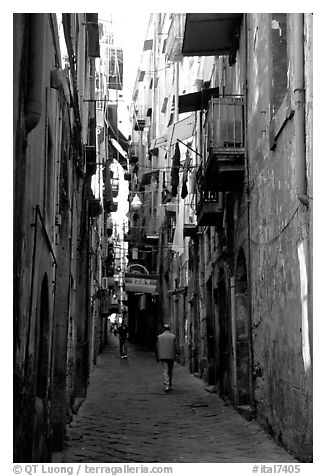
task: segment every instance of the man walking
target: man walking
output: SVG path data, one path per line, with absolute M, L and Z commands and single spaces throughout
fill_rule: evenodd
M 118 329 L 119 338 L 120 348 L 120 357 L 123 358 L 127 358 L 127 348 L 126 341 L 128 337 L 128 327 L 124 324 L 122 324 Z
M 162 361 L 163 371 L 163 381 L 165 388 L 165 392 L 171 391 L 172 387 L 173 367 L 176 354 L 176 338 L 174 334 L 170 332 L 170 327 L 166 323 L 163 327 L 163 333 L 158 336 L 157 343 L 157 347 L 156 351 L 157 361 Z

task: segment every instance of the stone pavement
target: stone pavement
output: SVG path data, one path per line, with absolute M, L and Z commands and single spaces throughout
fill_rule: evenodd
M 298 462 L 278 445 L 254 422 L 247 421 L 215 394 L 206 392 L 204 382 L 191 375 L 186 367 L 175 364 L 173 392 L 165 393 L 162 381 L 161 365 L 156 362 L 154 354 L 143 348 L 128 343 L 128 359 L 120 359 L 117 338 L 110 336 L 108 345 L 103 353 L 99 356 L 97 364 L 91 376 L 87 397 L 67 430 L 67 442 L 62 457 L 62 462 L 67 463 L 89 462 L 98 463 L 168 463 L 252 463 L 260 462 L 293 463 Z

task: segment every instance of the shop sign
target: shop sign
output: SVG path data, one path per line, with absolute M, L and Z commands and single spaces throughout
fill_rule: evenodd
M 128 292 L 151 293 L 151 294 L 156 292 L 157 281 L 158 280 L 144 277 L 137 277 L 136 275 L 132 277 L 125 277 L 125 291 Z

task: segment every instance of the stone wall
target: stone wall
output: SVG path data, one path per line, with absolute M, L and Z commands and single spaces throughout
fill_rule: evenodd
M 263 15 L 250 15 L 252 21 L 248 45 L 249 53 L 248 78 L 249 96 L 248 113 L 248 153 L 250 176 L 251 268 L 253 361 L 255 382 L 254 390 L 258 418 L 277 440 L 304 461 L 311 459 L 311 421 L 309 417 L 311 402 L 311 370 L 305 368 L 302 356 L 303 336 L 300 265 L 298 255 L 298 248 L 301 242 L 307 242 L 309 235 L 309 213 L 296 197 L 295 188 L 295 136 L 292 99 L 293 81 L 293 55 L 289 46 L 289 79 L 288 102 L 291 108 L 290 115 L 280 106 L 275 123 L 283 124 L 271 150 L 272 116 L 270 107 L 271 89 L 271 60 L 269 36 L 270 18 L 268 14 Z M 289 14 L 288 42 L 292 45 L 292 18 Z

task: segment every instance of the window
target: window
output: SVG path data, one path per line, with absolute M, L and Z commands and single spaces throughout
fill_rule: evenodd
M 289 32 L 288 25 L 288 15 L 283 13 L 274 13 L 270 14 L 271 20 L 270 41 L 271 61 L 270 66 L 271 70 L 270 79 L 270 121 L 269 134 L 270 150 L 274 150 L 277 144 L 277 139 L 283 128 L 285 123 L 293 114 L 293 108 L 291 102 L 291 93 L 289 87 L 289 77 L 290 61 L 288 53 L 288 36 Z
M 173 241 L 174 234 L 176 225 L 176 214 L 173 212 L 169 212 L 167 215 L 167 239 L 168 243 L 172 243 Z
M 288 78 L 287 77 L 288 66 L 287 45 L 287 14 L 283 13 L 271 13 L 271 41 L 272 63 L 272 92 L 271 96 L 272 104 L 271 103 L 272 114 L 276 113 L 286 95 L 287 91 Z

